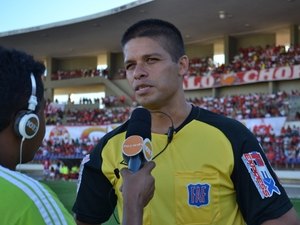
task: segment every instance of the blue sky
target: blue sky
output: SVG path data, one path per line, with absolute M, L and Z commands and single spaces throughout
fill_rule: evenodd
M 33 27 L 66 20 L 72 19 L 94 14 L 114 8 L 123 5 L 127 4 L 135 0 L 0 0 L 0 6 L 1 10 L 0 17 L 0 32 L 3 32 Z

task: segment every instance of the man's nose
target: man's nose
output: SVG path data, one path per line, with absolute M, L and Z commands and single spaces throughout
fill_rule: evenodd
M 147 72 L 144 66 L 140 64 L 137 64 L 135 67 L 133 75 L 134 75 L 134 79 L 140 79 L 147 76 L 148 73 Z

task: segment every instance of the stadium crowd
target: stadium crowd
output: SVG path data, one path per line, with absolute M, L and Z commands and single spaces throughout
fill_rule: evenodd
M 60 80 L 78 78 L 91 77 L 102 76 L 106 78 L 108 78 L 108 70 L 106 69 L 101 70 L 96 68 L 90 69 L 90 68 L 88 69 L 80 69 L 68 71 L 61 70 L 57 70 L 57 71 L 51 74 L 51 80 Z
M 246 71 L 254 69 L 255 70 L 259 70 L 273 68 L 275 67 L 288 66 L 300 64 L 300 46 L 294 46 L 292 45 L 286 49 L 286 47 L 281 45 L 275 46 L 268 45 L 264 48 L 260 46 L 244 48 L 240 48 L 237 54 L 236 54 L 228 65 L 223 64 L 221 65 L 216 65 L 213 61 L 211 57 L 197 58 L 191 58 L 189 76 L 195 76 L 199 75 L 202 76 L 209 76 L 207 75 L 219 76 L 233 72 Z
M 252 93 L 220 97 L 201 97 L 189 98 L 188 101 L 211 111 L 239 120 L 243 119 L 256 118 L 284 117 L 288 115 L 290 110 L 289 98 L 292 96 L 297 96 L 300 98 L 300 90 L 295 90 L 290 92 L 280 91 L 273 94 Z M 112 102 L 109 107 L 93 109 L 85 108 L 87 109 L 71 109 L 65 110 L 58 104 L 48 101 L 45 110 L 47 125 L 54 125 L 58 124 L 71 125 L 106 125 L 114 123 L 121 123 L 127 119 L 131 110 L 130 106 L 119 107 L 115 102 Z M 294 116 L 293 120 L 300 120 L 299 112 Z
M 287 126 L 286 128 L 282 127 L 280 135 L 276 135 L 272 133 L 267 129 L 263 129 L 263 131 L 254 131 L 254 133 L 258 139 L 261 143 L 270 162 L 275 168 L 279 168 L 294 169 L 297 164 L 300 164 L 300 157 L 299 153 L 300 149 L 300 127 L 292 126 L 294 127 Z
M 261 143 L 265 150 L 268 158 L 271 164 L 276 168 L 282 167 L 289 168 L 295 168 L 296 164 L 300 164 L 300 127 L 292 127 L 288 126 L 282 128 L 280 135 L 274 134 L 271 130 L 264 127 L 259 129 L 255 129 L 255 126 L 252 131 L 256 136 Z M 82 158 L 93 149 L 94 146 L 98 143 L 99 139 L 93 139 L 89 138 L 83 139 L 79 139 L 68 141 L 58 138 L 59 139 L 44 140 L 43 144 L 40 149 L 35 156 L 35 161 L 43 161 L 49 159 L 53 160 L 64 159 L 80 159 Z
M 218 98 L 212 97 L 201 97 L 190 99 L 188 100 L 196 105 L 198 105 L 213 112 L 225 115 L 225 116 L 240 120 L 242 119 L 259 118 L 281 117 L 288 116 L 290 109 L 289 97 L 294 96 L 300 96 L 300 90 L 296 90 L 289 93 L 284 91 L 280 91 L 274 94 L 250 93 L 246 95 L 238 95 L 226 96 Z M 300 120 L 298 113 L 293 120 Z
M 222 64 L 220 65 L 214 62 L 211 56 L 203 57 L 195 57 L 190 59 L 190 67 L 188 76 L 211 76 L 219 77 L 225 74 L 228 74 L 232 72 L 247 71 L 252 69 L 257 70 L 267 69 L 276 67 L 296 65 L 300 63 L 300 46 L 294 46 L 292 45 L 287 48 L 282 45 L 274 46 L 276 45 L 266 45 L 265 47 L 259 46 L 244 48 L 240 48 L 237 53 L 232 59 L 229 64 Z M 79 69 L 68 71 L 59 70 L 51 74 L 51 80 L 57 80 L 79 78 L 101 76 L 110 79 L 126 79 L 124 68 L 119 68 L 117 73 L 110 77 L 108 69 L 101 70 L 93 68 L 94 69 Z
M 261 94 L 235 95 L 218 98 L 208 97 L 201 97 L 189 99 L 189 101 L 204 108 L 229 117 L 240 120 L 245 119 L 281 117 L 286 117 L 289 113 L 289 96 L 300 96 L 300 90 L 295 90 L 290 93 L 282 91 L 272 94 Z M 276 167 L 294 168 L 298 163 L 300 166 L 300 154 L 298 154 L 300 150 L 300 127 L 283 127 L 280 135 L 276 135 L 269 129 L 253 129 L 252 131 L 261 142 L 272 165 Z M 66 125 L 70 126 L 91 125 L 105 125 L 122 123 L 128 118 L 132 109 L 131 107 L 109 107 L 102 109 L 68 110 L 64 111 L 59 108 L 54 108 L 53 104 L 49 103 L 45 109 L 48 125 Z M 39 152 L 35 155 L 35 160 L 42 161 L 40 160 L 50 159 L 54 160 L 68 158 L 79 159 L 92 150 L 99 140 L 95 138 L 77 139 L 68 140 L 63 137 L 59 138 L 55 137 L 50 140 L 44 140 L 43 144 Z M 300 121 L 299 112 L 292 121 Z M 51 105 L 51 110 L 47 107 Z

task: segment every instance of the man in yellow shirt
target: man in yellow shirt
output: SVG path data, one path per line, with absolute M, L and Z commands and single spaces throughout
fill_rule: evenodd
M 279 182 L 255 136 L 243 125 L 237 121 L 211 112 L 193 105 L 186 101 L 183 89 L 183 78 L 188 72 L 189 60 L 185 53 L 183 40 L 180 31 L 171 23 L 156 19 L 147 19 L 138 22 L 127 29 L 122 38 L 122 43 L 127 80 L 133 89 L 136 101 L 144 108 L 150 111 L 152 122 L 151 131 L 154 160 L 156 165 L 152 172 L 155 182 L 155 189 L 153 198 L 143 210 L 141 204 L 138 216 L 143 212 L 143 225 L 181 225 L 185 224 L 236 225 L 300 225 L 296 213 L 284 189 Z M 120 190 L 123 181 L 116 172 L 125 167 L 121 151 L 129 124 L 129 120 L 103 137 L 100 142 L 82 164 L 83 169 L 78 188 L 77 198 L 73 208 L 78 224 L 101 224 L 109 219 L 116 205 L 119 213 L 119 218 L 123 217 L 123 203 L 124 199 Z

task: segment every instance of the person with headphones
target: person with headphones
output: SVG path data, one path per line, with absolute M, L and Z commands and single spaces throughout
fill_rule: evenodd
M 32 56 L 17 50 L 0 47 L 0 94 L 1 98 L 0 105 L 0 187 L 0 209 L 1 215 L 0 220 L 0 224 L 15 225 L 34 224 L 45 225 L 71 225 L 75 224 L 74 218 L 63 205 L 51 189 L 30 177 L 18 171 L 18 164 L 25 163 L 31 161 L 42 142 L 45 133 L 44 102 L 44 89 L 42 81 L 42 76 L 45 70 L 45 66 L 41 63 L 34 60 Z
M 0 46 L 0 94 L 1 98 L 0 105 L 0 193 L 0 224 L 11 225 L 76 225 L 75 221 L 73 217 L 62 204 L 55 193 L 47 186 L 18 171 L 18 167 L 21 163 L 25 163 L 31 161 L 42 143 L 45 133 L 45 125 L 44 110 L 45 104 L 42 77 L 45 71 L 45 66 L 26 53 L 18 50 L 5 48 Z M 146 205 L 153 196 L 154 186 L 154 180 L 150 173 L 154 166 L 152 162 L 137 174 L 132 174 L 126 169 L 120 171 L 121 175 L 124 179 L 124 183 L 122 189 L 123 195 L 127 200 L 124 204 L 124 208 L 128 210 L 124 214 L 125 221 L 128 221 L 127 225 L 140 225 L 141 217 L 135 217 L 139 220 L 132 220 L 131 213 L 142 206 Z M 139 211 L 139 216 L 143 212 Z M 136 186 L 137 181 L 140 185 Z M 143 180 L 139 179 L 144 176 Z

